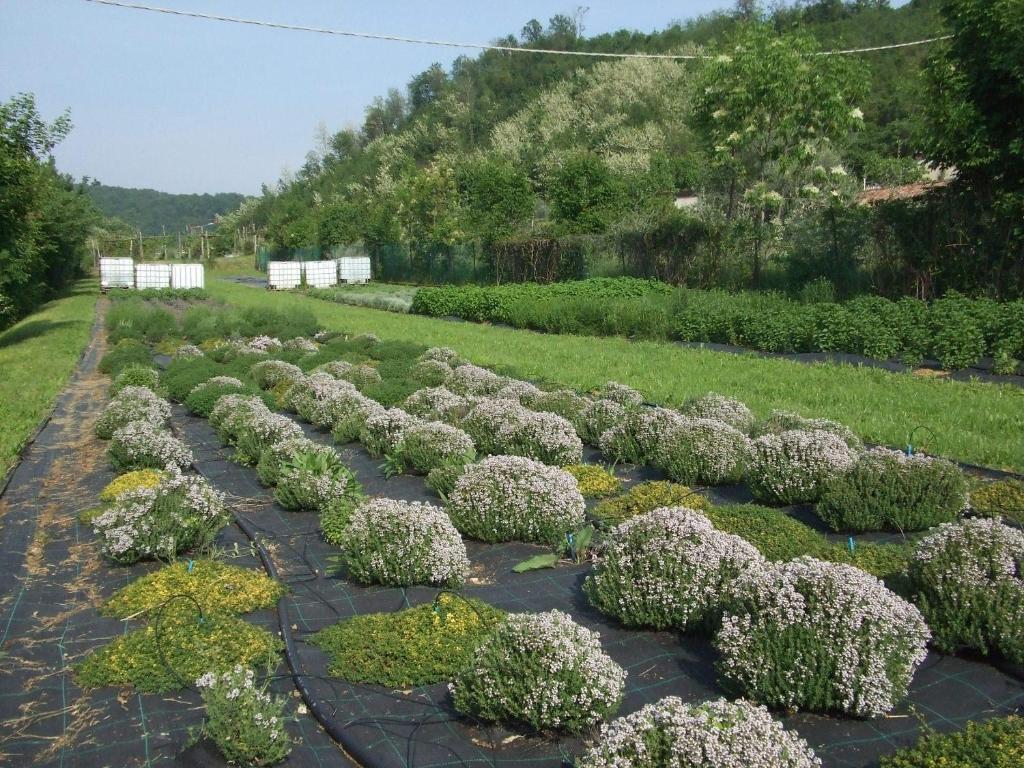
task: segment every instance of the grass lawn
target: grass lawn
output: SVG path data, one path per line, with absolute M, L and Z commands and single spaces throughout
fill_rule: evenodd
M 21 448 L 42 419 L 67 381 L 89 339 L 98 293 L 96 280 L 82 280 L 64 296 L 47 303 L 36 312 L 0 334 L 0 453 L 0 477 L 4 476 L 13 464 Z
M 548 335 L 328 303 L 296 294 L 269 292 L 213 279 L 207 286 L 213 295 L 242 306 L 268 304 L 279 309 L 301 306 L 312 310 L 324 327 L 356 333 L 373 332 L 388 340 L 404 340 L 453 347 L 470 360 L 523 378 L 556 382 L 584 391 L 611 379 L 639 388 L 652 402 L 675 406 L 691 396 L 714 391 L 743 400 L 761 417 L 774 408 L 796 411 L 808 417 L 829 417 L 847 424 L 866 440 L 896 447 L 905 446 L 915 430 L 913 445 L 930 453 L 998 468 L 1024 472 L 1024 390 L 1015 386 L 921 378 L 874 369 L 830 364 L 813 365 L 683 348 L 666 342 L 631 342 L 625 339 Z

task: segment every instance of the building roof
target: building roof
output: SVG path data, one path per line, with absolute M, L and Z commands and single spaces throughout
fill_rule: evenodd
M 949 184 L 951 180 L 945 179 L 918 182 L 890 187 L 884 187 L 867 189 L 858 194 L 856 200 L 859 205 L 872 205 L 885 202 L 914 199 L 922 197 Z

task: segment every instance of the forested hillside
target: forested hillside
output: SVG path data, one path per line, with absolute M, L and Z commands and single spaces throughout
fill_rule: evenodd
M 103 185 L 95 180 L 85 186 L 88 194 L 102 213 L 107 216 L 119 219 L 134 228 L 142 230 L 144 234 L 158 234 L 182 231 L 188 226 L 211 223 L 215 217 L 236 209 L 244 199 L 244 195 L 233 193 L 203 194 L 172 194 L 149 189 L 138 189 Z

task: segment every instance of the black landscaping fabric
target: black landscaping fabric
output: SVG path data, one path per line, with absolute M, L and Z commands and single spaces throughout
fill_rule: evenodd
M 209 743 L 183 750 L 189 728 L 201 720 L 198 695 L 190 691 L 155 697 L 112 688 L 86 692 L 76 687 L 68 666 L 125 629 L 122 622 L 97 616 L 96 605 L 117 588 L 154 567 L 113 568 L 102 562 L 90 531 L 77 524 L 77 513 L 93 504 L 100 488 L 113 477 L 91 425 L 104 404 L 108 379 L 95 373 L 99 342 L 95 342 L 50 423 L 27 454 L 2 501 L 0 564 L 5 575 L 0 613 L 0 681 L 0 764 L 78 766 L 223 765 Z M 436 768 L 471 765 L 511 768 L 544 768 L 569 764 L 584 746 L 581 739 L 521 733 L 473 722 L 453 711 L 445 683 L 402 691 L 352 684 L 328 676 L 328 656 L 306 642 L 312 634 L 349 616 L 425 604 L 437 596 L 437 589 L 366 587 L 349 582 L 335 568 L 336 549 L 322 541 L 316 514 L 283 511 L 258 481 L 255 470 L 235 464 L 208 424 L 176 407 L 172 425 L 195 453 L 197 470 L 228 497 L 231 508 L 255 529 L 290 590 L 283 607 L 297 644 L 299 672 L 364 764 L 376 768 Z M 525 544 L 488 545 L 468 541 L 472 573 L 463 593 L 510 611 L 565 610 L 584 625 L 600 632 L 604 649 L 629 672 L 621 715 L 671 694 L 693 703 L 724 695 L 716 683 L 713 650 L 709 641 L 670 633 L 628 631 L 589 607 L 580 588 L 589 566 L 572 566 L 515 574 L 511 566 L 544 550 Z M 829 768 L 864 768 L 877 765 L 879 757 L 917 740 L 924 723 L 940 732 L 961 728 L 969 721 L 1024 710 L 1024 683 L 987 663 L 931 653 L 917 673 L 908 700 L 887 716 L 868 720 L 799 714 L 783 718 L 808 741 Z M 359 445 L 338 447 L 368 494 L 439 503 L 419 477 L 400 476 L 388 479 Z M 349 760 L 307 714 L 289 727 L 298 741 L 287 766 L 344 766 Z M 259 567 L 240 529 L 231 525 L 217 542 L 242 564 Z M 743 488 L 725 488 L 710 494 L 716 499 L 741 502 L 750 499 Z M 246 618 L 275 631 L 277 612 L 264 611 Z M 281 665 L 274 688 L 294 695 L 292 682 Z M 628 472 L 630 483 L 657 477 L 650 469 Z M 332 445 L 331 436 L 303 425 L 310 438 Z M 789 513 L 807 519 L 807 509 L 793 508 Z

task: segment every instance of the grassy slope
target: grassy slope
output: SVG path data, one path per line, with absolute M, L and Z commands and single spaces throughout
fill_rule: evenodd
M 0 453 L 0 479 L 6 474 L 24 443 L 37 426 L 68 379 L 89 339 L 98 292 L 93 280 L 79 282 L 68 295 L 45 304 L 40 310 L 0 334 Z
M 744 400 L 760 417 L 775 408 L 797 411 L 807 416 L 832 418 L 847 424 L 869 441 L 903 447 L 918 424 L 928 427 L 935 437 L 919 429 L 913 442 L 928 452 L 988 466 L 1024 471 L 1024 390 L 1011 386 L 924 379 L 867 368 L 826 364 L 812 365 L 682 348 L 670 343 L 628 341 L 624 339 L 560 336 L 391 313 L 324 302 L 294 294 L 272 293 L 215 280 L 208 284 L 214 295 L 241 305 L 268 304 L 280 309 L 302 305 L 312 310 L 325 327 L 357 333 L 373 331 L 385 339 L 451 346 L 474 362 L 526 378 L 558 382 L 584 391 L 610 379 L 635 386 L 654 402 L 675 405 L 692 396 L 712 390 Z

